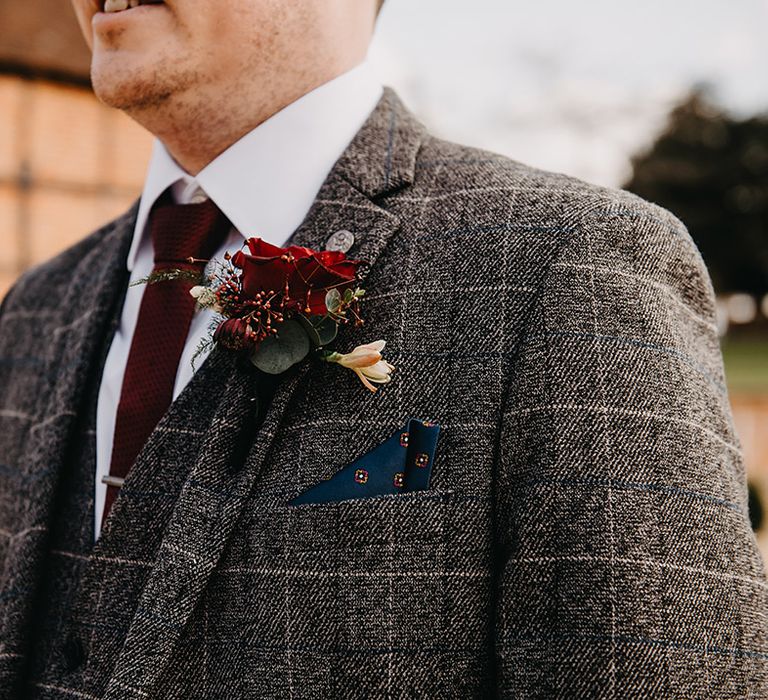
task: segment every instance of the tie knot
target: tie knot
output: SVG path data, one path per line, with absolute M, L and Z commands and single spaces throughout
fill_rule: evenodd
M 225 239 L 231 227 L 230 222 L 210 198 L 202 203 L 188 204 L 170 204 L 164 196 L 153 208 L 150 225 L 150 229 L 154 250 L 154 262 L 156 267 L 169 267 L 193 265 L 201 268 L 205 263 L 190 263 L 190 259 L 197 261 L 210 259 Z

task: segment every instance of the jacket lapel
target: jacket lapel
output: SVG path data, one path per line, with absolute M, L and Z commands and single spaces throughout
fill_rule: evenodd
M 105 700 L 147 696 L 163 670 L 222 553 L 269 455 L 274 439 L 289 414 L 299 406 L 303 381 L 312 364 L 306 360 L 279 378 L 271 403 L 260 426 L 255 425 L 251 401 L 259 390 L 256 374 L 233 370 L 220 390 L 221 398 L 207 434 L 205 444 L 182 487 L 105 696 Z M 355 232 L 357 242 L 347 255 L 368 262 L 361 276 L 367 276 L 400 224 L 399 218 L 375 202 L 390 191 L 409 185 L 414 176 L 416 155 L 425 132 L 423 126 L 409 113 L 391 89 L 386 88 L 382 99 L 328 176 L 304 222 L 291 238 L 290 243 L 322 250 L 329 236 L 341 228 Z M 249 438 L 250 447 L 241 467 L 236 457 L 238 433 Z
M 52 281 L 52 293 L 56 293 L 56 285 L 67 290 L 59 304 L 62 314 L 50 336 L 52 349 L 43 375 L 45 384 L 39 392 L 36 424 L 32 429 L 20 464 L 23 489 L 19 514 L 18 534 L 11 542 L 6 560 L 5 580 L 12 589 L 2 591 L 5 615 L 1 623 L 0 639 L 18 641 L 18 649 L 6 649 L 2 653 L 22 659 L 27 645 L 32 609 L 43 571 L 43 564 L 60 473 L 73 436 L 85 391 L 100 356 L 99 348 L 113 329 L 110 323 L 126 285 L 125 262 L 137 211 L 135 205 L 129 212 L 94 235 L 98 239 L 72 270 L 66 288 L 61 281 Z M 13 679 L 3 678 L 3 687 L 12 687 Z

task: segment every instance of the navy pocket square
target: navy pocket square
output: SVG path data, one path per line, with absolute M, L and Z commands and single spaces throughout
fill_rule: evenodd
M 440 427 L 436 424 L 415 419 L 409 419 L 404 427 L 387 440 L 339 471 L 330 478 L 317 484 L 290 501 L 288 505 L 314 504 L 334 502 L 423 490 L 428 489 Z

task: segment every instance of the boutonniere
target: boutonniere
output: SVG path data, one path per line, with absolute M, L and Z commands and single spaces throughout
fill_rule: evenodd
M 363 325 L 359 307 L 366 291 L 357 285 L 358 269 L 362 261 L 349 259 L 340 251 L 315 251 L 301 246 L 277 247 L 257 238 L 249 238 L 242 249 L 233 255 L 226 254 L 224 261 L 211 261 L 201 283 L 189 291 L 200 307 L 212 310 L 216 315 L 208 337 L 198 350 L 217 344 L 229 350 L 244 353 L 257 368 L 272 375 L 282 373 L 314 352 L 319 359 L 352 369 L 369 390 L 376 392 L 375 384 L 389 383 L 394 366 L 383 359 L 384 339 L 362 345 L 345 354 L 327 348 L 336 338 L 339 328 L 346 324 Z

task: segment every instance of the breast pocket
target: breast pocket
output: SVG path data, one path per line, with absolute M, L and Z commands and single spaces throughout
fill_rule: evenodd
M 334 473 L 311 486 L 290 501 L 290 505 L 320 504 L 429 490 L 432 470 L 440 428 L 437 424 L 411 418 L 406 421 L 405 425 L 387 439 Z
M 271 548 L 272 569 L 282 571 L 282 576 L 266 583 L 283 602 L 301 633 L 303 643 L 312 649 L 341 650 L 360 648 L 377 649 L 399 641 L 406 645 L 439 643 L 445 627 L 444 611 L 445 571 L 453 566 L 451 549 L 446 539 L 446 521 L 449 516 L 451 494 L 428 491 L 318 504 L 287 506 L 272 515 L 280 524 Z M 411 624 L 414 615 L 420 619 L 418 625 Z
M 206 612 L 208 635 L 214 627 L 226 627 L 226 639 L 258 640 L 259 650 L 292 650 L 291 661 L 302 672 L 310 667 L 327 669 L 331 679 L 345 687 L 356 687 L 362 672 L 366 678 L 387 678 L 392 664 L 404 663 L 433 679 L 437 667 L 450 670 L 461 655 L 472 655 L 483 645 L 485 607 L 490 599 L 486 502 L 449 491 L 433 490 L 318 504 L 276 506 L 277 496 L 253 505 L 211 582 L 211 601 L 224 608 Z M 470 626 L 456 622 L 465 619 L 473 621 Z M 248 644 L 249 655 L 259 651 Z M 253 656 L 253 664 L 264 660 Z M 284 664 L 284 655 L 275 661 Z
M 350 499 L 326 503 L 299 505 L 288 505 L 282 510 L 281 517 L 287 520 L 286 532 L 291 533 L 284 543 L 285 547 L 306 552 L 348 551 L 350 556 L 354 559 L 354 551 L 361 549 L 372 549 L 378 546 L 408 550 L 410 544 L 439 544 L 443 537 L 445 520 L 452 493 L 443 491 L 429 490 Z

